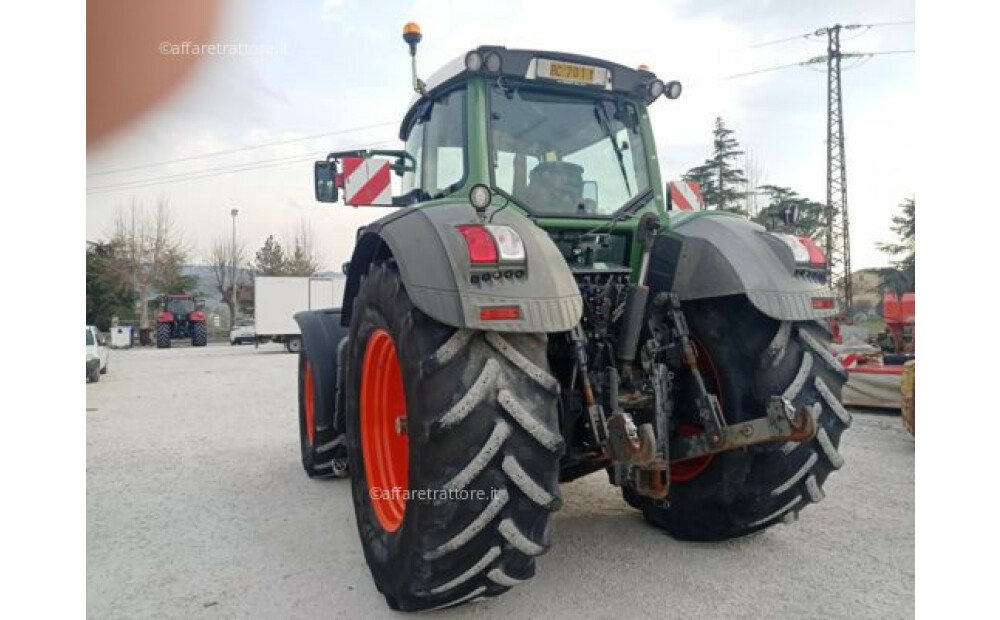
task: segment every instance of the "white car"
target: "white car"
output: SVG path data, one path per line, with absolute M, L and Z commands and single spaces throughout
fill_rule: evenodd
M 107 374 L 110 353 L 105 336 L 99 333 L 98 329 L 94 326 L 87 325 L 86 330 L 86 376 L 88 382 L 98 382 L 101 374 Z
M 256 340 L 256 334 L 253 320 L 237 320 L 230 332 L 230 341 L 231 345 L 247 343 L 254 343 Z

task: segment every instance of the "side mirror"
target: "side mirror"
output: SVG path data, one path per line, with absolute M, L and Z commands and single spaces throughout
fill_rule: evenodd
M 335 203 L 338 199 L 338 189 L 336 183 L 336 169 L 334 163 L 327 161 L 316 161 L 314 165 L 314 187 L 316 200 L 320 202 Z

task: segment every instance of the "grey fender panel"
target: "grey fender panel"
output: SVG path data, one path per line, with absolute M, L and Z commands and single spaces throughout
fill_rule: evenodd
M 341 309 L 324 309 L 295 313 L 294 318 L 299 326 L 303 343 L 303 350 L 309 354 L 310 363 L 317 367 L 313 377 L 325 394 L 334 394 L 338 369 L 338 345 L 347 335 L 347 329 L 341 325 Z M 327 426 L 333 424 L 334 420 L 329 418 L 334 412 L 330 409 L 317 411 L 320 426 Z
M 500 210 L 491 223 L 509 225 L 517 231 L 525 245 L 527 262 L 524 278 L 506 278 L 472 285 L 467 246 L 455 226 L 476 223 L 475 211 L 466 203 L 403 209 L 374 223 L 365 230 L 352 258 L 345 299 L 345 309 L 350 309 L 362 275 L 370 263 L 386 253 L 394 257 L 410 299 L 417 308 L 441 323 L 455 327 L 514 332 L 557 332 L 569 330 L 579 322 L 582 311 L 582 301 L 576 283 L 565 261 L 546 232 L 512 210 Z M 480 307 L 494 305 L 519 305 L 523 319 L 507 321 L 481 321 Z M 349 312 L 345 312 L 345 324 L 349 319 Z
M 759 311 L 775 319 L 795 321 L 817 319 L 836 315 L 837 311 L 812 309 L 812 298 L 817 297 L 834 297 L 832 291 L 827 287 L 795 274 L 793 257 L 790 249 L 767 233 L 763 227 L 742 218 L 723 215 L 713 216 L 707 215 L 689 219 L 657 238 L 651 258 L 649 280 L 653 290 L 671 290 L 677 292 L 682 300 L 694 300 L 738 294 L 744 294 Z

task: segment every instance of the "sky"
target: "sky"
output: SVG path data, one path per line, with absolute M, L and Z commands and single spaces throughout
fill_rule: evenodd
M 810 2 L 791 0 L 622 1 L 612 4 L 579 2 L 410 0 L 406 1 L 321 0 L 285 3 L 252 0 L 226 5 L 214 41 L 244 44 L 245 54 L 206 57 L 187 83 L 159 106 L 88 152 L 87 240 L 106 239 L 116 209 L 134 202 L 152 207 L 159 199 L 170 202 L 195 262 L 206 262 L 212 240 L 232 235 L 231 208 L 238 208 L 237 235 L 254 250 L 271 234 L 287 238 L 303 219 L 315 230 L 324 269 L 335 269 L 350 257 L 356 228 L 386 214 L 386 208 L 355 208 L 314 202 L 312 191 L 312 161 L 335 149 L 398 146 L 398 125 L 412 97 L 409 58 L 401 33 L 404 22 L 418 21 L 424 36 L 418 51 L 418 71 L 425 78 L 444 63 L 480 44 L 582 53 L 631 66 L 646 64 L 664 80 L 679 79 L 685 88 L 679 100 L 659 99 L 650 110 L 664 179 L 675 179 L 710 155 L 712 121 L 721 115 L 754 162 L 763 183 L 787 186 L 816 201 L 825 201 L 826 147 L 826 76 L 822 66 L 795 66 L 739 78 L 729 76 L 799 62 L 825 54 L 825 38 L 800 36 L 833 24 L 873 24 L 914 20 L 913 0 Z M 890 221 L 900 202 L 914 194 L 916 158 L 914 53 L 844 62 L 843 93 L 853 268 L 858 269 L 888 264 L 875 243 L 892 240 Z M 854 29 L 841 36 L 844 53 L 915 49 L 914 24 Z

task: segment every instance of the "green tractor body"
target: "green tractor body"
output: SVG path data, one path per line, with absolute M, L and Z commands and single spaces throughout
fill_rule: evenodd
M 310 477 L 351 477 L 358 527 L 376 584 L 394 609 L 423 610 L 499 594 L 533 576 L 536 556 L 548 548 L 548 514 L 560 506 L 558 483 L 602 470 L 650 523 L 684 540 L 722 540 L 751 533 L 794 518 L 804 506 L 823 499 L 822 482 L 843 463 L 836 446 L 850 418 L 838 399 L 845 372 L 829 353 L 822 320 L 837 312 L 831 291 L 799 270 L 788 244 L 739 216 L 716 211 L 671 211 L 649 120 L 650 110 L 681 94 L 678 82 L 664 83 L 651 72 L 579 55 L 484 46 L 463 55 L 424 82 L 413 76 L 418 95 L 400 126 L 401 151 L 341 151 L 314 165 L 319 201 L 398 207 L 357 233 L 342 310 L 301 313 L 300 424 L 303 465 Z M 398 196 L 387 192 L 391 174 L 401 176 Z M 407 41 L 413 54 L 420 32 L 409 29 Z

